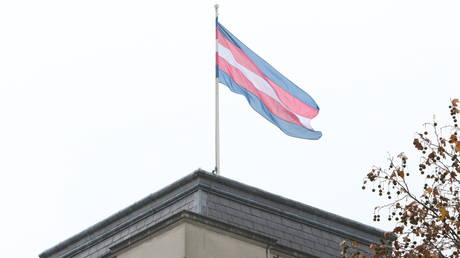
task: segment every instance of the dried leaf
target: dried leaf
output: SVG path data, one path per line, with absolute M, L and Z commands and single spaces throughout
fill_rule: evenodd
M 433 189 L 431 188 L 427 188 L 425 191 L 426 194 L 431 194 L 433 191 Z
M 459 102 L 460 102 L 459 99 L 455 98 L 457 99 L 453 99 L 452 101 L 452 105 L 454 106 L 458 106 Z
M 402 226 L 397 226 L 399 227 L 395 227 L 393 231 L 395 233 L 403 233 L 403 231 L 404 227 Z
M 440 141 L 443 146 L 447 145 L 446 144 L 446 140 L 443 138 L 441 138 Z
M 398 172 L 398 176 L 401 176 L 399 177 L 404 178 L 404 172 L 403 171 L 398 169 L 397 174 Z
M 460 141 L 457 141 L 456 143 L 455 150 L 456 152 L 460 152 Z
M 418 252 L 423 252 L 424 248 L 424 246 L 420 245 L 415 248 Z
M 442 206 L 440 209 L 441 215 L 439 219 L 442 221 L 443 221 L 447 218 L 449 214 L 446 208 Z
M 423 147 L 419 140 L 416 138 L 415 138 L 413 142 L 413 143 L 416 148 L 416 149 L 421 150 L 423 150 Z
M 358 245 L 359 244 L 355 241 L 352 241 L 352 247 L 357 247 Z

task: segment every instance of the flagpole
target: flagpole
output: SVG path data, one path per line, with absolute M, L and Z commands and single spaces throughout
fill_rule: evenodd
M 218 71 L 217 62 L 218 48 L 217 33 L 218 11 L 219 6 L 220 5 L 216 4 L 214 5 L 215 9 L 215 16 L 216 28 L 215 49 L 216 53 L 215 67 L 216 71 L 215 78 L 215 168 L 213 172 L 217 175 L 220 175 L 220 138 L 219 115 L 219 87 L 218 83 L 219 83 Z

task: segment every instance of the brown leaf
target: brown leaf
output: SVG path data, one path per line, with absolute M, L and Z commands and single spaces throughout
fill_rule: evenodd
M 399 177 L 404 178 L 404 172 L 403 171 L 398 169 L 397 174 L 398 172 L 398 176 L 401 176 Z
M 355 241 L 352 241 L 352 247 L 357 247 L 358 245 L 359 244 Z
M 425 191 L 425 193 L 430 194 L 434 191 L 433 190 L 432 188 L 427 188 Z
M 442 145 L 445 146 L 446 144 L 446 140 L 443 138 L 440 139 Z
M 441 215 L 439 219 L 442 221 L 444 221 L 449 215 L 449 214 L 446 208 L 442 206 L 440 209 Z
M 455 98 L 457 99 L 453 99 L 452 101 L 452 105 L 454 106 L 458 106 L 459 102 L 460 102 L 459 99 Z
M 456 143 L 455 150 L 456 152 L 460 152 L 460 141 L 457 141 Z
M 404 227 L 402 226 L 397 226 L 399 227 L 395 227 L 393 231 L 395 233 L 403 233 L 403 231 Z
M 413 142 L 413 143 L 416 148 L 416 149 L 421 150 L 423 150 L 423 147 L 419 140 L 416 138 L 415 138 Z

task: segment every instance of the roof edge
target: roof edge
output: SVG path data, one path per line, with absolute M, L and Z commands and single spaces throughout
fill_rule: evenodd
M 355 229 L 363 231 L 376 236 L 382 236 L 386 231 L 376 228 L 354 220 L 329 212 L 300 202 L 277 195 L 243 183 L 221 176 L 215 176 L 212 174 L 205 172 L 205 174 L 201 174 L 198 170 L 197 173 L 205 177 L 210 179 L 224 184 L 231 187 L 268 199 L 275 202 L 281 203 L 286 205 L 318 216 L 330 220 L 332 220 Z
M 188 183 L 192 181 L 200 175 L 206 174 L 210 174 L 210 173 L 201 169 L 198 169 L 193 172 L 182 178 L 163 188 L 158 191 L 153 193 L 134 203 L 110 216 L 107 218 L 72 236 L 39 254 L 39 258 L 46 258 L 59 251 L 67 247 L 73 243 L 80 240 L 86 236 L 87 236 L 127 215 L 132 212 L 142 207 L 148 203 L 165 195 L 171 192 L 177 188 Z
M 208 180 L 223 184 L 232 188 L 248 193 L 276 202 L 289 206 L 294 208 L 338 223 L 367 233 L 375 236 L 382 237 L 385 231 L 379 229 L 320 209 L 262 190 L 225 177 L 216 175 L 201 169 L 198 169 L 182 178 L 134 203 L 75 235 L 38 254 L 40 258 L 46 258 L 78 241 L 87 236 L 92 234 L 110 224 L 124 217 L 132 212 L 161 197 L 172 192 L 178 188 L 191 182 L 198 178 L 208 179 Z M 203 184 L 200 180 L 196 187 L 199 187 Z

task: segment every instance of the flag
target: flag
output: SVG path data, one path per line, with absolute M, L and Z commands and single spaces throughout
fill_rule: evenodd
M 305 92 L 281 74 L 265 61 L 247 47 L 218 22 L 216 22 L 217 49 L 216 58 L 217 67 L 216 71 L 219 82 L 228 86 L 231 91 L 245 96 L 252 108 L 288 135 L 295 137 L 307 139 L 319 139 L 322 135 L 321 131 L 316 131 L 311 127 L 310 122 L 319 113 L 319 108 L 315 101 Z

